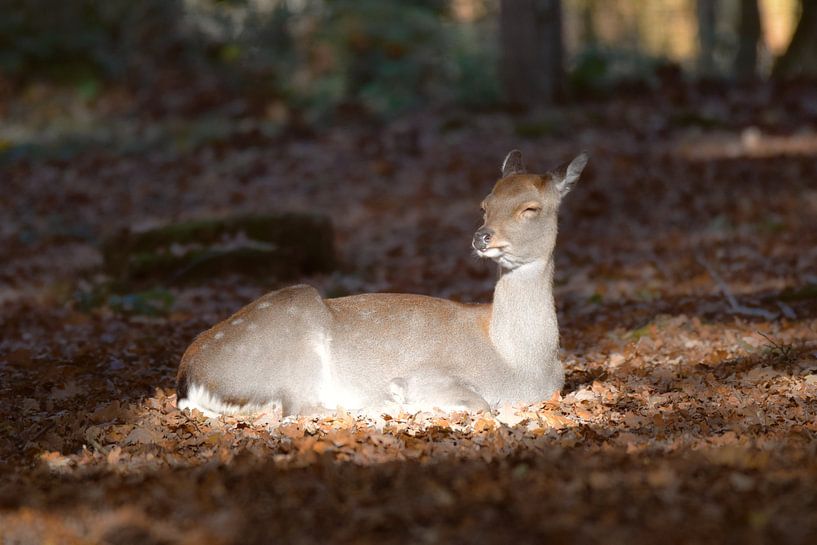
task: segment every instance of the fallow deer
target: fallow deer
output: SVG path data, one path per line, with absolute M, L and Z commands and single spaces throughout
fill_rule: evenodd
M 565 169 L 542 175 L 526 173 L 519 150 L 510 151 L 501 168 L 502 176 L 482 203 L 484 222 L 474 235 L 472 245 L 478 256 L 494 260 L 501 268 L 491 304 L 466 304 L 420 295 L 382 293 L 323 299 L 315 288 L 301 284 L 266 294 L 199 336 L 184 353 L 177 376 L 178 408 L 197 408 L 207 415 L 252 413 L 281 408 L 284 414 L 304 414 L 337 409 L 376 411 L 395 404 L 419 410 L 489 410 L 503 403 L 528 404 L 548 398 L 563 387 L 564 369 L 558 358 L 559 336 L 552 288 L 554 268 L 553 254 L 557 233 L 557 214 L 560 203 L 578 179 L 588 160 L 586 153 L 575 158 Z

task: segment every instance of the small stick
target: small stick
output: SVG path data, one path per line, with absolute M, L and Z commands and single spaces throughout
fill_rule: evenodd
M 53 420 L 45 425 L 31 436 L 28 440 L 29 442 L 33 442 L 40 438 L 43 434 L 53 428 L 55 424 Z
M 777 300 L 776 303 L 785 317 L 792 320 L 796 320 L 797 316 L 793 309 L 787 304 L 782 301 Z
M 767 320 L 775 320 L 779 315 L 764 309 L 751 307 L 739 304 L 737 300 L 723 279 L 706 259 L 699 253 L 696 257 L 697 261 L 702 265 L 713 279 L 729 304 L 732 313 L 745 315 L 762 317 Z

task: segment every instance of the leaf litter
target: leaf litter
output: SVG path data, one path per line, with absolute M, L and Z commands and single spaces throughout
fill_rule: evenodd
M 18 543 L 375 543 L 432 542 L 495 543 L 546 541 L 653 543 L 657 536 L 671 543 L 765 542 L 810 543 L 817 539 L 817 303 L 807 288 L 817 281 L 817 164 L 811 156 L 770 154 L 738 158 L 705 149 L 706 162 L 658 142 L 688 142 L 687 129 L 650 129 L 637 124 L 639 108 L 659 117 L 659 105 L 620 102 L 577 118 L 577 138 L 566 141 L 545 136 L 522 145 L 533 166 L 546 170 L 583 148 L 591 149 L 591 169 L 563 206 L 557 254 L 556 290 L 567 379 L 561 395 L 524 408 L 504 404 L 492 414 L 440 413 L 353 414 L 342 410 L 323 418 L 283 418 L 281 414 L 215 418 L 176 410 L 173 380 L 179 356 L 195 334 L 279 283 L 220 277 L 205 285 L 171 288 L 172 310 L 164 316 L 132 316 L 104 305 L 84 311 L 74 297 L 77 286 L 98 281 L 99 241 L 117 229 L 164 220 L 280 210 L 318 211 L 332 217 L 344 267 L 338 272 L 304 279 L 328 294 L 387 290 L 425 293 L 468 301 L 489 301 L 495 272 L 469 254 L 468 242 L 478 222 L 478 202 L 488 190 L 503 153 L 519 144 L 504 116 L 491 114 L 453 134 L 438 131 L 436 120 L 418 115 L 412 129 L 423 135 L 423 152 L 410 154 L 389 147 L 389 137 L 369 128 L 334 128 L 312 139 L 210 144 L 197 149 L 124 157 L 91 150 L 67 162 L 18 163 L 6 167 L 0 271 L 0 541 Z M 92 236 L 64 237 L 53 230 L 57 222 Z M 794 116 L 781 128 L 796 133 Z

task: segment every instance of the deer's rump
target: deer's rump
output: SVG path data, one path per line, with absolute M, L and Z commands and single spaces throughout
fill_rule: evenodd
M 254 412 L 280 406 L 286 414 L 344 407 L 350 409 L 378 406 L 394 399 L 395 391 L 407 380 L 416 385 L 421 377 L 452 376 L 469 352 L 485 348 L 480 331 L 487 328 L 485 306 L 464 305 L 430 297 L 393 294 L 371 294 L 323 300 L 315 289 L 307 286 L 296 286 L 267 294 L 196 338 L 183 356 L 177 380 L 178 408 L 196 408 L 208 414 L 230 414 Z M 397 394 L 405 396 L 407 386 Z

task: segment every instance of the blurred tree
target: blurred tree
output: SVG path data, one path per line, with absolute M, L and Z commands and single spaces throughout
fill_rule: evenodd
M 758 0 L 741 0 L 740 4 L 738 32 L 738 49 L 734 65 L 734 73 L 739 80 L 748 80 L 754 78 L 757 72 L 758 46 L 761 39 L 761 26 Z
M 380 115 L 390 115 L 420 104 L 431 95 L 433 81 L 443 73 L 443 56 L 444 30 L 441 22 L 446 6 L 439 0 L 424 0 L 410 3 L 399 0 L 332 0 L 324 3 L 316 2 L 311 4 L 315 30 L 304 41 L 311 58 L 311 73 L 299 91 L 305 96 L 308 108 L 323 115 L 341 105 L 356 111 L 356 107 L 363 107 L 366 111 Z M 316 67 L 314 60 L 319 60 L 323 67 Z
M 173 66 L 176 72 L 183 64 L 192 62 L 186 55 L 183 38 L 183 2 L 179 0 L 145 0 L 137 3 L 127 0 L 109 0 L 105 2 L 90 0 L 69 0 L 58 2 L 51 0 L 0 0 L 0 73 L 19 80 L 42 78 L 64 83 L 81 83 L 96 79 L 118 79 L 133 78 L 152 83 L 161 67 Z
M 595 14 L 597 9 L 595 0 L 587 0 L 581 4 L 579 17 L 580 23 L 580 40 L 585 48 L 589 49 L 598 47 L 598 34 L 596 28 Z
M 786 51 L 778 60 L 774 68 L 773 75 L 777 77 L 794 77 L 798 76 L 817 77 L 817 0 L 801 0 L 801 13 L 799 21 L 791 41 Z
M 530 107 L 554 100 L 560 93 L 563 82 L 562 10 L 560 0 L 501 0 L 500 26 L 501 56 L 500 72 L 506 100 L 511 104 L 526 107 Z
M 700 74 L 704 77 L 713 77 L 716 73 L 715 59 L 716 31 L 716 17 L 718 0 L 697 0 L 697 13 L 699 49 L 698 67 Z

